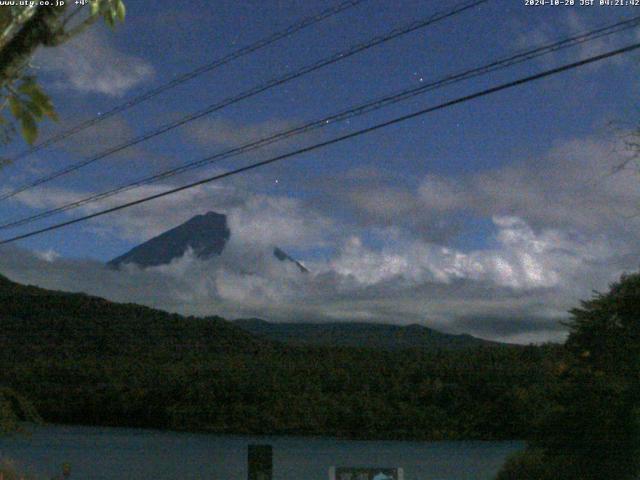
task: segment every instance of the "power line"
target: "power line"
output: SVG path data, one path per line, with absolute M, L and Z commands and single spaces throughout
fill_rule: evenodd
M 39 178 L 34 181 L 4 194 L 0 195 L 0 201 L 5 200 L 29 189 L 40 185 L 70 173 L 104 158 L 153 138 L 243 100 L 327 66 L 348 58 L 361 52 L 456 15 L 485 3 L 490 0 L 474 0 L 462 3 L 450 10 L 437 13 L 418 21 L 413 22 L 403 27 L 394 29 L 384 35 L 375 37 L 365 42 L 304 67 L 296 71 L 283 76 L 274 78 L 264 84 L 259 85 L 232 97 L 227 98 L 204 109 L 181 118 L 117 146 L 108 149 L 96 155 Z
M 525 77 L 461 97 L 380 123 L 354 132 L 258 162 L 159 193 L 74 219 L 0 241 L 0 245 L 6 244 L 78 223 L 150 201 L 251 170 L 348 140 L 386 127 L 404 122 L 408 120 L 492 94 L 580 67 L 639 49 L 640 43 L 636 43 L 631 45 L 579 61 L 568 64 Z
M 348 0 L 310 16 L 306 17 L 282 30 L 246 46 L 238 49 L 224 56 L 181 75 L 164 84 L 149 90 L 105 112 L 93 118 L 77 124 L 66 130 L 57 134 L 14 156 L 11 161 L 23 158 L 72 136 L 113 116 L 129 109 L 181 84 L 185 83 L 196 77 L 225 65 L 237 59 L 266 47 L 284 38 L 299 32 L 304 29 L 358 5 L 367 0 Z M 81 10 L 76 8 L 76 12 Z
M 589 31 L 542 46 L 520 52 L 479 67 L 446 76 L 440 79 L 394 93 L 319 119 L 303 125 L 279 132 L 270 136 L 255 140 L 208 157 L 179 166 L 100 193 L 95 194 L 30 216 L 10 221 L 0 225 L 0 229 L 14 228 L 107 198 L 159 180 L 163 180 L 237 155 L 258 149 L 276 142 L 361 115 L 439 88 L 525 62 L 541 56 L 636 27 L 640 24 L 640 16 L 635 17 Z

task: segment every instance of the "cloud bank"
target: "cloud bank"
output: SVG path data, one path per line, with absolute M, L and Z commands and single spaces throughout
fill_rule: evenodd
M 31 252 L 14 247 L 0 249 L 0 271 L 16 281 L 65 290 L 85 292 L 118 301 L 135 302 L 185 314 L 220 315 L 230 318 L 254 316 L 277 321 L 373 321 L 405 324 L 420 323 L 450 332 L 465 332 L 492 339 L 524 343 L 563 339 L 565 333 L 558 321 L 593 290 L 603 290 L 625 270 L 635 270 L 640 235 L 640 183 L 632 171 L 610 174 L 626 158 L 609 145 L 590 140 L 571 140 L 552 148 L 544 158 L 519 162 L 481 172 L 446 175 L 427 174 L 411 189 L 379 172 L 353 172 L 353 182 L 323 193 L 340 199 L 342 211 L 337 213 L 334 202 L 312 203 L 302 198 L 251 191 L 250 182 L 211 184 L 121 212 L 104 220 L 88 222 L 86 229 L 97 236 L 112 235 L 138 243 L 209 210 L 227 214 L 232 236 L 221 256 L 200 261 L 189 252 L 169 265 L 141 270 L 132 265 L 121 271 L 108 270 L 98 261 L 62 259 L 53 251 Z M 39 190 L 21 198 L 35 207 L 54 204 L 72 192 Z M 481 242 L 456 247 L 456 242 L 473 230 L 474 221 L 484 221 L 488 230 Z M 292 263 L 278 261 L 272 254 L 275 245 L 291 252 L 312 271 L 305 275 Z M 157 184 L 126 195 L 137 196 L 162 190 Z

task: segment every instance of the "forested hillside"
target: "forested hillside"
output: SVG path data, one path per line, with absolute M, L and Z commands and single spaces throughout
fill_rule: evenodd
M 22 286 L 1 278 L 0 285 L 0 383 L 29 398 L 46 421 L 100 425 L 136 426 L 240 433 L 332 435 L 365 438 L 467 439 L 524 438 L 539 414 L 551 407 L 544 395 L 553 385 L 552 371 L 562 353 L 555 347 L 494 347 L 447 351 L 415 348 L 399 351 L 381 351 L 362 348 L 332 347 L 294 347 L 259 339 L 220 318 L 184 317 L 136 305 L 118 304 L 82 294 L 70 294 Z

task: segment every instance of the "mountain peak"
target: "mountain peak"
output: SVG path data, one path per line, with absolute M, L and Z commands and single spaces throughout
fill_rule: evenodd
M 157 266 L 170 263 L 171 261 L 184 255 L 188 249 L 192 249 L 196 257 L 204 259 L 221 254 L 230 236 L 226 215 L 210 211 L 204 214 L 196 215 L 184 223 L 153 238 L 130 250 L 126 253 L 108 262 L 110 266 L 118 268 L 121 264 L 134 263 L 141 267 Z
M 281 261 L 289 261 L 294 263 L 298 267 L 301 272 L 305 273 L 309 273 L 309 270 L 302 264 L 298 261 L 291 257 L 285 252 L 279 248 L 275 246 L 273 253 L 276 258 Z
M 168 264 L 175 259 L 182 257 L 190 248 L 198 259 L 206 259 L 222 253 L 231 235 L 226 215 L 210 211 L 203 214 L 196 215 L 182 224 L 167 231 L 133 248 L 124 254 L 108 262 L 109 267 L 117 268 L 124 264 L 135 264 L 142 268 Z M 273 255 L 280 261 L 294 263 L 302 273 L 308 273 L 308 269 L 276 246 L 273 250 Z

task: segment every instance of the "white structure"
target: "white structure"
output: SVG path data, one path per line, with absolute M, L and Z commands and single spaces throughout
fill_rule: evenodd
M 367 467 L 330 467 L 329 472 L 329 480 L 404 480 L 404 473 L 402 468 L 389 468 Z

